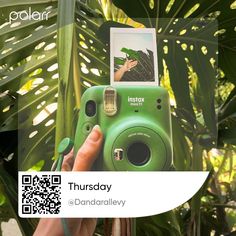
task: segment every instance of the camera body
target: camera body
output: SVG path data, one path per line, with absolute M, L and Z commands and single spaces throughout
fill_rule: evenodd
M 75 151 L 76 153 L 91 131 L 94 125 L 99 124 L 104 136 L 104 140 L 103 147 L 95 164 L 93 169 L 98 170 L 125 171 L 152 171 L 169 170 L 171 166 L 173 153 L 172 148 L 172 138 L 170 108 L 168 92 L 163 87 L 145 86 L 95 86 L 86 90 L 82 97 L 81 108 L 75 136 Z

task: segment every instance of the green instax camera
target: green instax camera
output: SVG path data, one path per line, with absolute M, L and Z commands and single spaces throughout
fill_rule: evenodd
M 168 92 L 164 88 L 156 86 L 95 86 L 86 90 L 82 97 L 81 108 L 75 136 L 75 153 L 79 149 L 92 129 L 94 125 L 99 124 L 104 136 L 104 141 L 102 150 L 94 166 L 93 170 L 130 171 L 152 171 L 169 170 L 172 164 L 172 158 L 173 154 L 172 147 L 171 118 Z

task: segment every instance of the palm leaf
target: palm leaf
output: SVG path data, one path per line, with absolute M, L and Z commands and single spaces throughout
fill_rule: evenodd
M 3 1 L 0 8 L 1 13 L 5 22 L 8 20 L 9 13 L 13 10 L 18 12 L 29 7 L 40 12 L 45 11 L 49 12 L 49 20 L 31 21 L 17 21 L 10 24 L 3 23 L 1 26 L 0 40 L 1 44 L 0 63 L 0 91 L 1 95 L 0 124 L 0 131 L 5 131 L 19 129 L 19 168 L 25 170 L 30 168 L 41 160 L 45 154 L 48 158 L 53 156 L 54 131 L 55 127 L 55 110 L 57 98 L 55 96 L 57 92 L 57 77 L 56 31 L 57 3 L 50 1 L 12 1 L 10 4 L 9 1 Z M 44 168 L 48 168 L 50 164 L 49 160 Z M 42 113 L 45 113 L 43 121 L 42 118 Z

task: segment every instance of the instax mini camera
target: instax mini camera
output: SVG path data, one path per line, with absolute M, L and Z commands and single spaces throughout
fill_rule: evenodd
M 172 144 L 171 121 L 169 99 L 168 93 L 164 88 L 156 86 L 95 86 L 86 90 L 82 97 L 81 108 L 75 136 L 75 153 L 79 149 L 92 129 L 94 125 L 99 124 L 104 136 L 104 140 L 103 147 L 95 164 L 93 169 L 98 170 L 125 171 L 152 171 L 169 170 L 172 164 Z

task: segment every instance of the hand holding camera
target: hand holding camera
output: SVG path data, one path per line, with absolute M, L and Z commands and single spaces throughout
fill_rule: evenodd
M 103 147 L 93 168 L 95 170 L 130 171 L 157 171 L 170 169 L 172 162 L 172 144 L 171 125 L 169 101 L 168 93 L 164 88 L 151 86 L 118 86 L 114 87 L 108 86 L 97 86 L 87 89 L 82 98 L 81 110 L 75 137 L 75 153 L 80 148 L 84 141 L 91 131 L 94 125 L 99 124 L 104 135 L 104 142 Z

